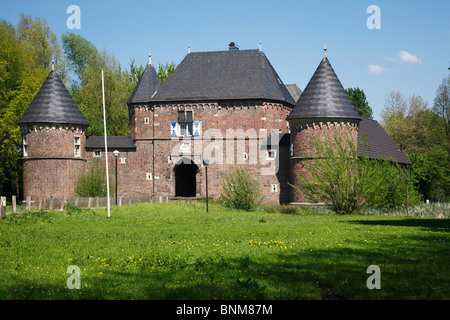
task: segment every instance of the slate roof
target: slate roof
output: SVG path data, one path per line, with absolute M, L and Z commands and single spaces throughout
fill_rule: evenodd
M 371 158 L 377 158 L 390 159 L 399 163 L 406 164 L 412 164 L 412 163 L 405 154 L 401 151 L 399 147 L 386 132 L 379 123 L 375 120 L 365 118 L 359 123 L 358 140 L 358 152 L 360 156 L 367 155 Z M 362 139 L 363 133 L 366 133 L 368 148 L 364 147 L 365 141 Z
M 382 158 L 382 159 L 394 161 L 403 164 L 412 164 L 408 157 L 403 153 L 395 142 L 391 138 L 377 121 L 363 117 L 362 120 L 359 124 L 358 139 L 358 155 L 363 156 L 365 155 L 371 158 L 376 159 Z M 278 146 L 281 147 L 290 145 L 290 133 L 280 133 L 278 136 Z M 272 141 L 275 135 L 271 134 L 262 143 L 261 148 L 264 149 L 277 148 L 276 141 Z M 366 142 L 368 143 L 368 147 L 366 147 Z M 363 140 L 363 135 L 366 137 Z
M 353 119 L 362 119 L 352 104 L 341 83 L 333 69 L 327 57 L 324 57 L 300 97 L 291 113 L 287 119 L 303 119 L 326 118 Z
M 81 112 L 65 86 L 57 74 L 55 70 L 52 70 L 44 82 L 42 86 L 25 112 L 17 124 L 36 123 L 74 124 L 88 126 L 89 124 Z
M 302 93 L 302 90 L 295 84 L 287 84 L 285 85 L 289 92 L 295 102 L 297 102 L 299 98 Z
M 136 144 L 130 136 L 107 136 L 108 151 L 112 151 L 116 149 L 136 149 Z M 86 149 L 104 149 L 105 147 L 104 140 L 104 136 L 91 136 L 86 139 Z
M 259 50 L 230 50 L 228 51 L 202 52 L 194 52 L 187 55 L 167 80 L 159 88 L 151 101 L 156 102 L 183 101 L 227 100 L 244 99 L 264 99 L 285 102 L 293 106 L 296 103 L 263 52 Z
M 155 69 L 153 65 L 150 62 L 145 69 L 130 97 L 127 102 L 127 104 L 144 103 L 148 103 L 153 95 L 157 90 L 160 86 L 161 82 Z

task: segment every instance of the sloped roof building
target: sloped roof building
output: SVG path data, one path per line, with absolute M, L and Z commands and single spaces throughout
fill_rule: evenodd
M 205 163 L 209 163 L 208 168 L 209 195 L 216 198 L 220 195 L 223 175 L 229 168 L 237 165 L 245 167 L 258 182 L 265 196 L 264 204 L 304 202 L 302 195 L 294 193 L 288 183 L 295 182 L 295 174 L 302 174 L 303 165 L 313 151 L 310 141 L 314 135 L 333 134 L 339 131 L 349 132 L 357 144 L 365 135 L 371 146 L 370 157 L 381 157 L 406 164 L 411 163 L 375 120 L 361 118 L 352 104 L 326 56 L 322 60 L 303 91 L 295 84 L 285 85 L 262 50 L 238 50 L 234 47 L 227 51 L 203 52 L 189 52 L 165 83 L 161 82 L 150 58 L 142 75 L 127 102 L 129 114 L 129 135 L 125 137 L 107 137 L 109 159 L 114 159 L 112 152 L 116 149 L 121 152 L 118 158 L 118 196 L 205 197 L 206 185 Z M 87 121 L 53 69 L 19 122 L 24 139 L 24 195 L 36 198 L 43 196 L 73 196 L 76 177 L 89 163 L 91 159 L 104 157 L 105 145 L 104 137 L 86 137 Z

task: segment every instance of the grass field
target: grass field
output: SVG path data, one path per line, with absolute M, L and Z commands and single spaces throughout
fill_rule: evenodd
M 164 204 L 143 204 L 112 208 L 110 220 L 105 210 L 85 210 L 71 208 L 66 212 L 39 212 L 10 215 L 0 221 L 0 299 L 237 299 L 241 300 L 260 299 L 450 299 L 450 219 L 361 215 L 295 214 L 231 211 L 210 202 L 210 213 L 205 212 L 204 203 L 178 203 Z M 67 289 L 67 267 L 77 265 L 81 272 L 81 289 Z M 371 265 L 379 266 L 381 273 L 381 289 L 368 289 L 366 282 L 371 275 L 366 270 Z

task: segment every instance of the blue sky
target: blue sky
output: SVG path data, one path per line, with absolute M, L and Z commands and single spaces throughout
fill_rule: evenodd
M 301 89 L 305 87 L 322 58 L 324 45 L 328 46 L 327 55 L 344 87 L 358 87 L 363 89 L 374 112 L 375 119 L 379 120 L 385 97 L 392 90 L 397 90 L 406 96 L 414 94 L 422 96 L 431 106 L 437 88 L 450 71 L 450 0 L 409 1 L 399 0 L 242 0 L 238 1 L 174 0 L 83 1 L 69 0 L 36 1 L 28 0 L 0 0 L 0 18 L 17 26 L 20 12 L 47 20 L 52 30 L 59 36 L 66 32 L 73 32 L 81 35 L 93 43 L 100 49 L 106 49 L 125 66 L 134 58 L 138 64 L 146 64 L 148 52 L 151 52 L 153 64 L 171 62 L 180 63 L 187 53 L 189 44 L 192 51 L 206 51 L 227 50 L 229 42 L 234 41 L 243 49 L 257 49 L 262 40 L 262 48 L 284 83 L 296 83 Z M 66 23 L 70 15 L 66 11 L 71 4 L 81 8 L 81 29 L 69 30 Z M 377 5 L 380 9 L 380 29 L 369 29 L 366 23 L 371 14 L 366 12 L 369 5 Z

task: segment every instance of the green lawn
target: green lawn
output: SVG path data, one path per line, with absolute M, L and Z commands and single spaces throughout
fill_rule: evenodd
M 167 204 L 141 204 L 111 209 L 111 218 L 107 219 L 106 210 L 91 210 L 71 209 L 67 212 L 40 212 L 12 215 L 0 220 L 0 299 L 261 299 L 450 299 L 450 219 L 355 215 L 346 216 L 309 214 L 301 215 L 259 212 L 228 211 L 214 203 L 210 204 L 210 212 L 206 214 L 203 203 L 184 204 L 180 202 Z M 370 265 L 377 265 L 381 271 L 381 289 L 368 290 L 366 282 L 371 275 L 365 272 Z M 78 266 L 81 271 L 81 289 L 70 289 L 65 286 L 70 275 L 66 268 L 72 265 Z

